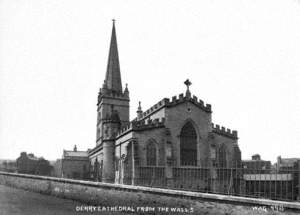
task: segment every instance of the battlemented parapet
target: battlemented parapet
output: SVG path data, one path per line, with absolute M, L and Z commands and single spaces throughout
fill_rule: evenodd
M 168 100 L 166 99 L 162 99 L 162 100 L 155 104 L 147 110 L 143 112 L 142 117 L 142 119 L 150 115 L 164 107 L 165 107 L 168 102 Z
M 156 118 L 158 119 L 150 120 L 152 119 L 136 121 L 132 121 L 127 125 L 125 127 L 121 128 L 120 132 L 117 133 L 117 137 L 121 136 L 131 131 L 139 131 L 151 129 L 156 128 L 164 127 L 165 125 L 165 118 Z
M 217 124 L 212 123 L 212 131 L 218 134 L 234 139 L 238 139 L 238 134 L 236 130 L 232 130 L 224 127 Z
M 199 99 L 195 96 L 194 95 L 191 97 L 184 96 L 183 94 L 179 94 L 179 96 L 173 96 L 171 100 L 171 101 L 168 99 L 166 99 L 168 102 L 167 106 L 170 107 L 170 106 L 174 106 L 183 102 L 188 101 L 192 102 L 194 104 L 206 112 L 211 113 L 211 105 L 209 104 L 203 104 L 205 103 L 201 100 L 197 100 Z
M 191 102 L 198 107 L 206 112 L 211 113 L 211 106 L 210 104 L 206 104 L 201 100 L 197 100 L 199 99 L 195 96 L 191 97 L 188 97 L 183 94 L 179 94 L 179 96 L 173 96 L 170 100 L 169 98 L 165 98 L 161 100 L 148 109 L 142 113 L 142 119 L 143 119 L 156 112 L 162 108 L 165 107 L 170 107 L 175 106 L 186 101 L 190 101 Z

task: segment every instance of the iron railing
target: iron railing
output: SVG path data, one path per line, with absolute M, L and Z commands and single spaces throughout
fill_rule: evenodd
M 127 184 L 132 184 L 134 181 L 134 185 L 153 187 L 165 188 L 192 191 L 201 192 L 249 197 L 289 201 L 300 201 L 300 169 L 277 170 L 271 169 L 247 169 L 237 166 L 229 168 L 221 167 L 205 167 L 189 166 L 185 165 L 180 167 L 170 166 L 147 166 L 137 167 L 135 173 L 134 180 L 132 180 L 133 175 L 129 175 L 124 181 Z

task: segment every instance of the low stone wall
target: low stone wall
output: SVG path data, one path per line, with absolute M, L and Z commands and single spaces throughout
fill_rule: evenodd
M 0 172 L 0 183 L 5 185 L 64 198 L 76 200 L 83 203 L 77 207 L 78 211 L 94 210 L 98 211 L 113 210 L 129 211 L 134 210 L 133 214 L 168 214 L 172 211 L 176 214 L 234 214 L 238 215 L 243 214 L 299 214 L 300 210 L 300 203 L 283 202 L 268 200 L 239 197 L 211 194 L 182 191 L 154 188 L 124 185 L 120 185 L 67 179 L 48 177 L 20 174 Z M 87 206 L 97 206 L 93 208 L 84 207 Z M 148 206 L 148 212 L 145 211 Z M 119 208 L 121 205 L 123 208 Z

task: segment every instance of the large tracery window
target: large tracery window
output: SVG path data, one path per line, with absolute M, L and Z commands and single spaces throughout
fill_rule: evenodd
M 150 142 L 147 144 L 146 151 L 146 156 L 147 162 L 147 166 L 156 166 L 157 164 L 157 157 L 156 152 L 157 154 L 156 150 L 157 152 L 156 146 L 154 142 Z
M 180 155 L 181 165 L 185 166 L 189 165 L 196 166 L 197 164 L 197 136 L 196 131 L 194 127 L 191 122 L 187 122 L 183 127 L 180 134 Z

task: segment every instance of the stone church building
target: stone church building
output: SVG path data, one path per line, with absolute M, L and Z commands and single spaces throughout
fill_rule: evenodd
M 113 22 L 111 39 L 106 74 L 103 84 L 99 91 L 97 107 L 97 121 L 96 146 L 88 151 L 93 179 L 98 181 L 139 185 L 155 185 L 163 187 L 177 187 L 190 189 L 194 188 L 200 190 L 233 189 L 235 180 L 239 180 L 239 173 L 227 172 L 231 168 L 241 164 L 241 153 L 239 149 L 237 131 L 228 129 L 212 123 L 212 109 L 210 104 L 206 104 L 201 100 L 191 94 L 189 87 L 191 83 L 188 79 L 184 83 L 187 87 L 186 92 L 170 98 L 163 98 L 147 110 L 143 111 L 140 102 L 137 109 L 136 116 L 132 121 L 129 117 L 130 97 L 127 83 L 124 90 L 122 85 L 116 36 L 115 23 Z

